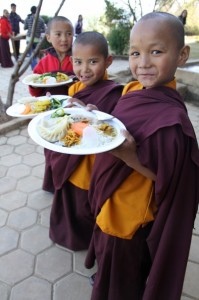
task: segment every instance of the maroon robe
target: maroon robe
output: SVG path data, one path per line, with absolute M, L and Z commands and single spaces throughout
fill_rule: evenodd
M 5 68 L 9 68 L 14 66 L 11 56 L 10 48 L 9 43 L 9 39 L 5 39 L 7 38 L 0 37 L 0 63 L 1 67 Z
M 126 125 L 127 129 L 134 137 L 137 144 L 137 151 L 140 162 L 155 173 L 157 177 L 155 184 L 155 199 L 158 210 L 154 222 L 145 227 L 138 230 L 132 240 L 120 239 L 103 233 L 96 224 L 85 263 L 88 268 L 92 267 L 96 257 L 98 264 L 98 271 L 96 275 L 91 300 L 136 300 L 140 299 L 147 300 L 180 300 L 189 252 L 194 222 L 198 207 L 199 197 L 199 154 L 197 142 L 192 125 L 188 117 L 186 108 L 179 95 L 176 91 L 168 87 L 158 87 L 149 89 L 131 92 L 121 97 L 112 114 L 118 118 Z M 97 216 L 103 204 L 116 188 L 128 175 L 128 167 L 118 159 L 111 156 L 111 154 L 104 153 L 97 155 L 91 181 L 89 197 L 93 213 Z
M 52 152 L 51 156 L 50 165 L 54 189 L 55 189 L 53 203 L 50 218 L 50 238 L 56 243 L 72 250 L 80 250 L 87 249 L 89 244 L 93 229 L 94 221 L 93 217 L 90 211 L 88 200 L 88 191 L 73 185 L 68 179 L 84 157 L 83 155 L 70 155 Z M 74 97 L 82 101 L 86 104 L 90 103 L 96 105 L 99 109 L 110 113 L 113 109 L 121 95 L 123 86 L 116 84 L 110 80 L 102 80 L 94 85 L 86 88 L 76 93 Z

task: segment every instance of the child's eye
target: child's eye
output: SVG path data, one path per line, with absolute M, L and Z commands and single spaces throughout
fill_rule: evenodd
M 67 36 L 72 36 L 72 34 L 73 33 L 69 32 L 68 31 Z
M 78 65 L 82 64 L 81 63 L 81 61 L 79 60 L 73 60 L 73 64 Z
M 154 50 L 153 49 L 152 54 L 156 54 L 154 55 L 162 53 L 160 50 Z
M 139 56 L 139 52 L 135 51 L 133 52 L 132 53 L 131 51 L 130 56 L 135 56 L 135 57 Z
M 90 61 L 91 64 L 96 64 L 97 62 L 97 60 L 93 60 L 95 59 L 91 60 Z

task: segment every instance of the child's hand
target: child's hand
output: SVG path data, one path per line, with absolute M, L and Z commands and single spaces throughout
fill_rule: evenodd
M 125 137 L 126 138 L 124 142 L 118 147 L 110 151 L 111 154 L 119 158 L 125 162 L 128 165 L 132 167 L 132 163 L 133 159 L 136 155 L 137 158 L 136 147 L 136 143 L 133 137 L 127 130 L 122 130 L 121 132 Z
M 108 152 L 110 152 L 110 153 L 124 161 L 128 166 L 142 174 L 146 177 L 154 181 L 156 180 L 156 174 L 152 172 L 152 171 L 141 164 L 138 158 L 137 152 L 136 149 L 136 143 L 133 137 L 127 130 L 122 130 L 122 132 L 126 139 L 123 144 L 116 148 Z
M 84 108 L 89 111 L 96 110 L 98 110 L 97 106 L 93 105 L 94 104 L 89 104 L 85 105 L 85 103 L 76 98 L 70 98 L 68 101 L 66 106 L 64 107 L 80 107 Z
M 86 108 L 86 107 L 85 103 L 80 100 L 76 98 L 71 98 L 67 101 L 67 105 L 64 107 L 68 107 L 66 108 L 71 107 L 76 107 L 78 106 L 74 104 L 77 103 L 78 103 Z
M 95 105 L 91 104 L 87 104 L 86 108 L 88 111 L 97 110 L 98 110 L 98 107 Z

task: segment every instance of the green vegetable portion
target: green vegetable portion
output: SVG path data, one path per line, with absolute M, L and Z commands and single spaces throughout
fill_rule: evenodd
M 64 116 L 69 114 L 66 114 L 63 108 L 58 108 L 53 114 L 52 112 L 51 118 L 63 117 Z
M 50 100 L 51 102 L 50 109 L 56 109 L 62 106 L 63 102 L 69 98 L 59 99 L 59 100 L 55 98 L 51 98 Z

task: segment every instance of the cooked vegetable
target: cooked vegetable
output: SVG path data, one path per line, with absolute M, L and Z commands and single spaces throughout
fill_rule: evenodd
M 31 107 L 30 103 L 26 103 L 25 106 L 25 110 L 20 114 L 24 115 L 29 114 L 31 111 Z
M 53 114 L 52 112 L 51 118 L 62 117 L 66 115 L 64 109 L 62 108 L 58 108 Z
M 49 72 L 47 73 L 41 74 L 41 75 L 34 79 L 33 78 L 34 83 L 47 83 L 47 80 L 50 78 L 55 78 L 57 83 L 60 82 L 66 81 L 69 80 L 69 76 L 65 74 L 60 72 L 55 73 L 51 73 Z
M 50 99 L 51 103 L 50 109 L 56 109 L 62 106 L 63 102 L 69 98 L 67 98 L 59 99 L 59 100 L 55 98 L 52 98 Z
M 85 129 L 88 125 L 88 123 L 82 122 L 75 122 L 77 123 L 72 123 L 71 126 L 71 130 L 72 130 L 80 136 L 84 135 L 83 134 L 84 127 Z

